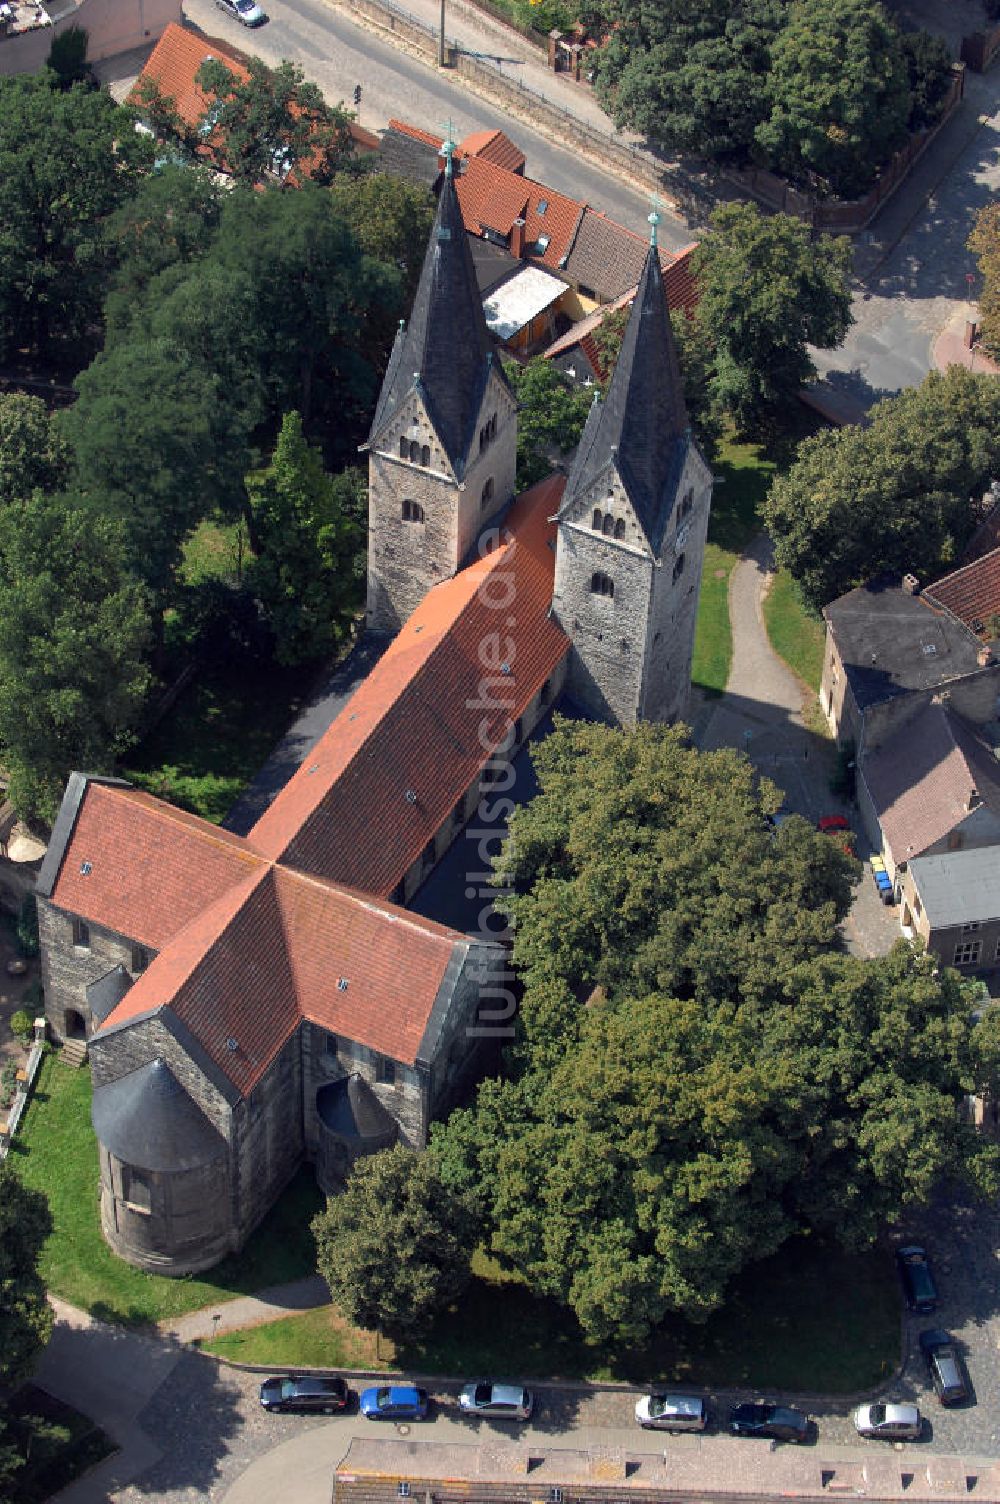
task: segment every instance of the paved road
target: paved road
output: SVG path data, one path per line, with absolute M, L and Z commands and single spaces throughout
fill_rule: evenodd
M 326 0 L 268 0 L 269 24 L 250 33 L 219 11 L 210 0 L 184 0 L 185 17 L 206 33 L 228 39 L 234 45 L 257 54 L 272 64 L 286 58 L 298 62 L 331 102 L 351 101 L 356 83 L 363 87 L 360 123 L 375 131 L 395 115 L 430 130 L 441 129 L 450 118 L 459 139 L 470 131 L 487 128 L 503 128 L 527 155 L 527 174 L 567 195 L 584 200 L 644 236 L 648 233 L 649 198 L 614 176 L 580 161 L 570 147 L 558 147 L 534 130 L 474 96 L 447 74 L 394 48 L 354 24 Z M 659 233 L 662 243 L 677 250 L 693 238 L 683 219 L 664 211 Z

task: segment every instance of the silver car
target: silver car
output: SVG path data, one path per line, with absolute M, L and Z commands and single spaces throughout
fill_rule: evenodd
M 669 1393 L 652 1393 L 640 1398 L 635 1407 L 635 1417 L 638 1424 L 645 1429 L 657 1429 L 671 1432 L 694 1431 L 703 1431 L 708 1424 L 709 1414 L 705 1400 L 699 1396 Z
M 880 1402 L 860 1405 L 854 1413 L 854 1424 L 859 1435 L 873 1439 L 885 1439 L 895 1441 L 915 1441 L 920 1439 L 923 1431 L 923 1421 L 918 1407 L 911 1404 L 891 1404 Z
M 268 19 L 267 15 L 254 0 L 215 0 L 216 6 L 242 24 L 248 27 L 254 27 L 264 24 Z
M 529 1420 L 533 1410 L 534 1398 L 531 1391 L 521 1386 L 483 1381 L 466 1385 L 460 1393 L 459 1402 L 462 1411 L 468 1414 L 498 1419 Z

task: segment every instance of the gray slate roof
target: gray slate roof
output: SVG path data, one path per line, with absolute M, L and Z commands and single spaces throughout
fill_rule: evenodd
M 413 389 L 415 378 L 419 380 L 426 409 L 457 474 L 461 475 L 472 441 L 488 376 L 493 362 L 492 341 L 485 320 L 477 278 L 453 178 L 447 173 L 443 180 L 438 207 L 408 325 L 397 334 L 369 436 L 370 443 Z M 498 375 L 506 382 L 501 366 L 497 362 Z
M 322 1121 L 328 1129 L 342 1137 L 363 1142 L 394 1138 L 397 1130 L 397 1123 L 380 1101 L 366 1080 L 356 1072 L 344 1078 L 330 1082 L 321 1088 L 317 1096 L 317 1110 Z
M 970 629 L 949 614 L 933 607 L 923 596 L 907 594 L 895 581 L 882 580 L 852 590 L 823 608 L 859 710 L 909 691 L 932 688 L 977 670 L 980 644 Z
M 932 929 L 952 927 L 976 921 L 981 923 L 1000 918 L 1000 847 L 988 846 L 919 857 L 910 861 L 909 868 Z M 982 964 L 992 964 L 993 956 L 983 956 Z
M 568 514 L 577 499 L 614 463 L 651 548 L 658 553 L 669 521 L 684 460 L 691 440 L 676 351 L 670 326 L 660 264 L 656 248 L 650 247 L 624 336 L 619 357 L 604 401 L 592 407 L 564 494 L 560 515 Z
M 131 986 L 133 979 L 125 967 L 120 963 L 101 978 L 89 984 L 86 989 L 87 1002 L 92 1016 L 97 1023 L 102 1024 L 125 995 Z
M 110 1153 L 129 1165 L 141 1170 L 177 1172 L 209 1164 L 227 1153 L 224 1139 L 185 1091 L 165 1062 L 159 1056 L 142 1067 L 95 1090 L 92 1105 L 92 1120 L 97 1139 Z

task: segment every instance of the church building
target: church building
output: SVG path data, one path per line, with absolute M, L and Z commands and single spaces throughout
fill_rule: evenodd
M 684 716 L 712 478 L 688 427 L 656 247 L 656 227 L 615 372 L 604 401 L 595 403 L 569 477 L 556 473 L 515 499 L 517 404 L 486 330 L 447 146 L 438 209 L 410 319 L 398 332 L 368 438 L 370 506 L 367 632 L 392 638 L 380 660 L 245 837 L 214 826 L 112 778 L 71 775 L 37 885 L 47 1021 L 54 1037 L 91 1062 L 104 1236 L 120 1256 L 150 1271 L 180 1275 L 205 1269 L 241 1246 L 303 1161 L 313 1163 L 322 1188 L 335 1191 L 357 1156 L 397 1142 L 422 1147 L 430 1124 L 479 1069 L 487 1015 L 506 961 L 503 946 L 412 913 L 409 903 L 480 805 L 482 775 L 513 755 L 562 694 L 584 713 L 622 725 Z

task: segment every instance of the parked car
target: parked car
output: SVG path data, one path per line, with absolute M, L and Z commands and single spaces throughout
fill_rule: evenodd
M 635 1407 L 635 1417 L 640 1427 L 671 1432 L 702 1431 L 707 1427 L 709 1420 L 709 1411 L 705 1400 L 699 1396 L 669 1393 L 654 1393 L 641 1397 Z
M 919 1342 L 926 1361 L 932 1385 L 941 1405 L 952 1406 L 968 1403 L 972 1395 L 962 1360 L 952 1338 L 947 1332 L 937 1329 L 927 1329 L 919 1334 Z
M 254 0 L 215 0 L 216 6 L 241 24 L 250 27 L 257 27 L 267 22 L 268 16 Z
M 733 1435 L 768 1437 L 779 1440 L 801 1443 L 807 1440 L 809 1433 L 809 1418 L 799 1411 L 770 1402 L 752 1402 L 738 1405 L 730 1412 L 729 1429 Z
M 278 1412 L 331 1413 L 343 1411 L 349 1403 L 350 1392 L 344 1380 L 339 1377 L 286 1375 L 270 1377 L 261 1384 L 259 1396 L 261 1405 L 265 1410 Z
M 534 1398 L 530 1390 L 521 1386 L 482 1381 L 466 1385 L 460 1393 L 459 1404 L 463 1412 L 480 1416 L 523 1421 L 530 1419 L 533 1410 Z
M 366 1389 L 360 1394 L 359 1407 L 360 1413 L 368 1419 L 377 1420 L 385 1419 L 397 1421 L 425 1419 L 428 1412 L 428 1394 L 422 1389 L 407 1385 L 385 1385 Z
M 848 820 L 843 815 L 828 815 L 820 818 L 817 823 L 817 830 L 821 833 L 832 836 L 847 854 L 854 855 L 854 834 Z
M 916 1245 L 907 1245 L 896 1250 L 896 1260 L 907 1306 L 911 1310 L 921 1314 L 928 1314 L 937 1308 L 939 1296 L 927 1252 L 923 1247 Z
M 880 1402 L 860 1405 L 854 1413 L 854 1424 L 859 1435 L 873 1439 L 883 1439 L 895 1441 L 915 1441 L 921 1438 L 923 1431 L 923 1420 L 917 1406 L 910 1404 L 890 1404 Z

